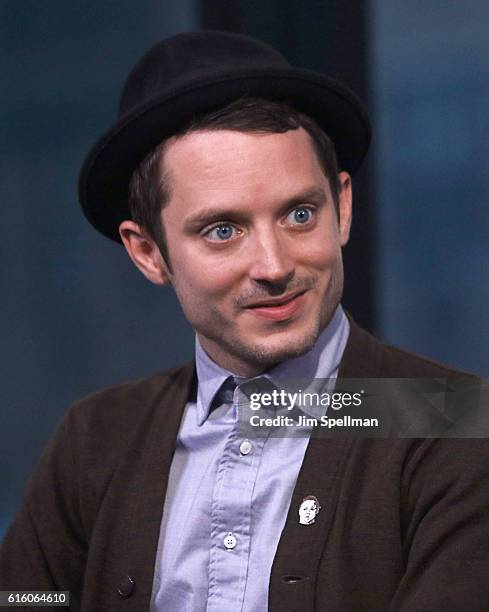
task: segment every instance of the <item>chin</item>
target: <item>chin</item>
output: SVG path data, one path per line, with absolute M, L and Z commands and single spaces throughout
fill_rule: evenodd
M 279 339 L 276 340 L 277 346 L 262 342 L 256 344 L 239 342 L 234 344 L 234 352 L 237 357 L 259 367 L 264 368 L 271 367 L 289 359 L 300 357 L 312 349 L 319 335 L 319 331 L 313 330 L 298 338 L 292 338 L 284 340 L 279 343 Z

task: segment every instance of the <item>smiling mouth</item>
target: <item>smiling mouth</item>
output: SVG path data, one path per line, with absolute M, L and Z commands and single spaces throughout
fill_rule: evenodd
M 291 294 L 279 299 L 272 299 L 248 306 L 247 308 L 251 313 L 264 318 L 277 321 L 282 321 L 292 318 L 302 307 L 307 289 L 298 293 Z
M 261 302 L 247 306 L 247 308 L 253 308 L 251 309 L 262 308 L 279 307 L 287 304 L 304 294 L 307 290 L 303 290 L 303 291 L 290 294 L 278 299 L 265 300 Z

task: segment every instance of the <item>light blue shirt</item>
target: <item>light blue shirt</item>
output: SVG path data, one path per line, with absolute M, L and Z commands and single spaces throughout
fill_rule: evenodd
M 196 362 L 198 382 L 197 397 L 190 400 L 185 408 L 170 471 L 157 552 L 150 612 L 266 612 L 268 608 L 268 592 L 271 567 L 288 512 L 293 491 L 309 440 L 309 436 L 297 437 L 260 437 L 243 439 L 236 414 L 240 385 L 246 380 L 235 376 L 212 361 L 196 341 Z M 340 306 L 308 354 L 281 363 L 265 375 L 272 381 L 282 381 L 288 378 L 335 378 L 349 334 L 348 320 Z

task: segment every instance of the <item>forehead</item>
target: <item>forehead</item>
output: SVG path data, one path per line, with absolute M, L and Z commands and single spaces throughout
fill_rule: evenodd
M 280 199 L 285 193 L 295 189 L 299 190 L 317 185 L 324 187 L 327 182 L 319 162 L 310 135 L 302 128 L 282 133 L 246 133 L 228 130 L 200 131 L 173 139 L 167 144 L 162 162 L 164 171 L 168 177 L 171 195 L 170 200 L 178 200 L 180 205 L 198 202 L 205 198 L 207 203 L 235 202 L 256 201 L 262 196 Z

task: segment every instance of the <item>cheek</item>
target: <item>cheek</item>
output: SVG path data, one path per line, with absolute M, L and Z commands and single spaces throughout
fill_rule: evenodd
M 208 263 L 204 265 L 202 261 L 196 261 L 189 265 L 182 266 L 180 262 L 175 262 L 174 267 L 173 285 L 177 294 L 181 301 L 186 302 L 192 301 L 200 308 L 209 306 L 209 300 L 215 301 L 225 295 L 235 287 L 235 274 L 230 266 L 215 266 Z
M 322 243 L 306 245 L 298 261 L 302 261 L 305 265 L 313 268 L 319 271 L 326 271 L 335 268 L 341 258 L 341 249 L 337 243 L 325 241 L 320 241 Z
M 182 276 L 186 276 L 193 279 L 194 284 L 211 287 L 231 283 L 238 274 L 238 270 L 245 264 L 245 257 L 246 251 L 242 252 L 235 250 L 226 250 L 210 252 L 197 242 L 192 241 L 185 245 L 181 245 L 174 259 L 174 270 L 180 272 Z
M 333 266 L 341 256 L 341 248 L 339 236 L 339 229 L 335 220 L 328 217 L 322 221 L 315 231 L 308 235 L 304 235 L 300 240 L 295 242 L 294 247 L 296 249 L 297 261 L 301 261 L 305 264 L 311 265 L 318 268 L 327 268 Z

